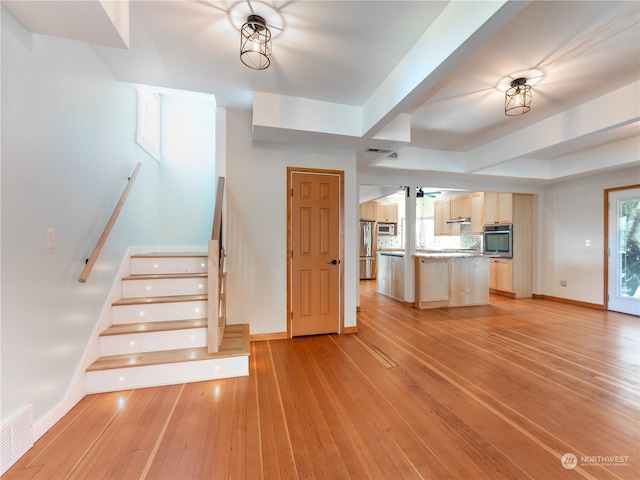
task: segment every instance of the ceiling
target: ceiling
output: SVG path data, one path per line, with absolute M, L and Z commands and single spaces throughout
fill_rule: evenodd
M 254 140 L 355 149 L 360 174 L 401 172 L 442 177 L 506 179 L 538 185 L 599 171 L 640 165 L 640 3 L 636 1 L 345 1 L 131 1 L 127 12 L 105 12 L 97 0 L 78 2 L 5 1 L 1 2 L 32 32 L 89 42 L 118 80 L 174 89 L 213 94 L 219 106 L 254 110 Z M 251 12 L 264 16 L 274 35 L 271 65 L 267 70 L 253 71 L 239 60 L 239 27 Z M 533 79 L 531 112 L 514 118 L 504 115 L 504 85 L 520 75 Z M 602 161 L 596 153 L 612 143 L 636 154 Z M 283 111 L 274 116 L 274 104 Z M 296 126 L 286 122 L 295 116 Z

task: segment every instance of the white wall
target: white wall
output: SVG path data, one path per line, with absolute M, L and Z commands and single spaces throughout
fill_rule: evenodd
M 286 243 L 287 166 L 343 170 L 345 174 L 345 258 L 342 265 L 345 270 L 345 326 L 355 326 L 357 274 L 357 251 L 356 246 L 358 198 L 355 175 L 355 154 L 272 144 L 252 144 L 251 128 L 252 124 L 251 112 L 228 109 L 227 114 L 227 175 L 226 179 L 227 225 L 226 237 L 228 274 L 227 279 L 227 311 L 229 323 L 249 323 L 252 334 L 286 332 Z
M 162 94 L 162 165 L 160 171 L 160 181 L 163 194 L 160 198 L 160 235 L 169 245 L 205 245 L 211 234 L 215 197 L 216 176 L 215 161 L 216 155 L 215 151 L 216 107 L 215 100 L 210 96 L 190 94 Z
M 6 420 L 15 411 L 33 401 L 35 422 L 62 401 L 128 245 L 155 243 L 157 225 L 158 165 L 135 144 L 136 90 L 131 86 L 115 82 L 89 45 L 29 33 L 10 13 L 2 9 L 2 165 L 1 191 L 2 361 L 2 420 Z M 81 285 L 78 278 L 137 162 L 144 165 L 88 282 Z M 47 228 L 55 228 L 56 249 L 46 249 L 45 239 Z
M 604 304 L 604 271 L 606 267 L 604 259 L 605 218 L 604 201 L 604 189 L 637 184 L 640 178 L 640 171 L 635 168 L 600 174 L 551 185 L 545 187 L 542 216 L 542 248 L 540 253 L 543 274 L 538 276 L 543 281 L 535 291 L 542 294 L 600 305 Z M 560 280 L 567 280 L 567 287 L 560 286 Z M 587 239 L 592 243 L 588 248 L 584 243 Z

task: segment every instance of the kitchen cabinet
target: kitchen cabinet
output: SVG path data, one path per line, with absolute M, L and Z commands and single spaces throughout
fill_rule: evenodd
M 513 259 L 503 259 L 491 258 L 489 261 L 489 289 L 492 290 L 500 290 L 498 291 L 513 293 Z
M 398 204 L 377 204 L 377 222 L 398 223 Z
M 455 197 L 450 199 L 450 219 L 453 220 L 465 218 L 469 218 L 471 214 L 470 209 L 470 197 L 471 196 L 467 195 Z
M 475 305 L 484 305 L 489 303 L 489 273 L 488 258 L 483 256 L 451 256 L 439 254 L 441 255 L 419 255 L 415 256 L 416 264 L 416 307 L 421 309 L 428 308 L 453 307 Z
M 417 296 L 416 303 L 418 308 L 425 308 L 429 307 L 434 308 L 442 306 L 447 306 L 449 301 L 449 259 L 435 259 L 431 260 L 423 259 L 417 259 L 416 271 L 417 277 L 417 284 L 416 292 Z
M 513 223 L 513 194 L 501 192 L 484 192 L 484 208 L 485 224 L 508 224 Z
M 449 220 L 459 220 L 464 218 L 467 219 L 470 217 L 470 199 L 469 195 L 465 195 L 452 198 L 449 200 L 450 204 L 450 209 Z M 453 223 L 448 225 L 449 235 L 461 235 L 461 223 Z
M 377 212 L 378 204 L 375 202 L 360 203 L 360 220 L 364 220 L 377 221 Z
M 402 257 L 392 257 L 391 265 L 392 269 L 391 296 L 397 300 L 404 301 L 404 256 Z
M 439 200 L 434 203 L 434 235 L 451 235 L 451 224 L 446 223 L 450 220 L 450 200 Z
M 472 235 L 479 235 L 483 234 L 485 221 L 484 206 L 484 192 L 475 192 L 470 195 L 470 208 L 471 230 Z
M 404 255 L 392 253 L 387 254 L 378 252 L 377 292 L 382 294 L 391 297 L 400 301 L 404 301 Z
M 511 201 L 506 211 L 510 213 L 511 217 L 510 222 L 506 222 L 509 218 L 503 217 L 500 223 L 512 223 L 513 229 L 513 258 L 491 258 L 490 263 L 490 288 L 492 292 L 516 298 L 530 298 L 533 293 L 533 273 L 534 251 L 533 246 L 534 242 L 533 229 L 533 210 L 534 196 L 527 194 L 507 194 Z

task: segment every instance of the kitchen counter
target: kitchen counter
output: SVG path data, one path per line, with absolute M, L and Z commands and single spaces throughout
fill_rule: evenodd
M 470 257 L 481 257 L 484 255 L 480 252 L 465 252 L 451 251 L 453 252 L 443 251 L 438 252 L 432 251 L 434 252 L 416 252 L 415 256 L 423 258 L 445 258 L 449 257 L 453 258 Z
M 378 251 L 379 254 L 384 256 L 403 257 L 404 257 L 405 254 L 404 251 L 394 251 L 388 250 L 390 251 Z
M 473 257 L 484 256 L 481 251 L 473 250 L 417 250 L 415 254 L 416 257 L 431 258 L 456 257 Z M 404 257 L 406 251 L 402 250 L 378 250 L 379 255 Z

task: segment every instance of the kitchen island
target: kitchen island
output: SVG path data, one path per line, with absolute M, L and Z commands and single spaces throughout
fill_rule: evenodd
M 415 306 L 421 309 L 447 307 L 453 307 L 489 304 L 489 258 L 476 251 L 417 251 L 415 255 Z M 404 263 L 405 252 L 401 250 L 377 251 L 378 272 L 377 277 L 377 292 L 400 301 L 404 301 Z
M 415 253 L 415 306 L 421 309 L 430 308 L 453 307 L 489 304 L 489 258 L 477 253 L 446 252 Z

